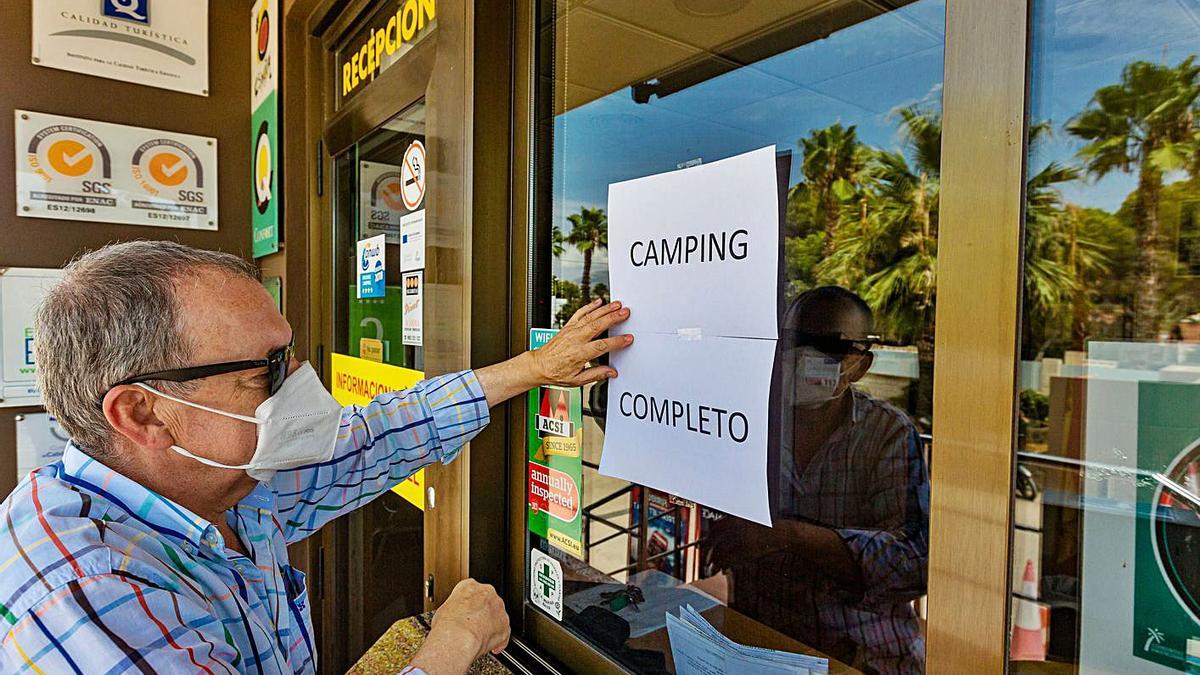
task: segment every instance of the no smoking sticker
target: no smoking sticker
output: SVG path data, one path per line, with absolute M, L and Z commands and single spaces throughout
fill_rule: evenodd
M 405 153 L 401 170 L 401 195 L 405 206 L 410 210 L 415 210 L 422 204 L 426 189 L 426 181 L 425 168 L 426 154 L 424 146 L 420 141 L 414 140 L 408 148 Z

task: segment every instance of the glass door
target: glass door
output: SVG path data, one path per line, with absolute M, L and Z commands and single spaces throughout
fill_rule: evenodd
M 411 326 L 415 312 L 420 326 L 420 296 L 406 291 L 405 279 L 424 261 L 425 103 L 418 101 L 338 155 L 334 161 L 335 180 L 333 238 L 334 352 L 410 370 L 418 380 L 425 361 L 421 335 L 405 328 L 406 313 Z M 372 502 L 345 517 L 342 569 L 346 570 L 337 587 L 344 593 L 347 654 L 361 654 L 397 620 L 423 612 L 425 596 L 424 569 L 424 500 L 416 476 L 401 487 L 371 495 Z M 380 244 L 383 263 L 377 272 L 369 269 L 370 287 L 363 287 L 361 247 L 365 241 Z
M 827 657 L 831 672 L 922 672 L 924 668 L 924 607 L 929 551 L 929 446 L 933 435 L 933 383 L 945 3 L 939 0 L 894 3 L 894 11 L 872 2 L 794 3 L 714 3 L 689 0 L 647 6 L 615 0 L 541 2 L 534 237 L 533 327 L 557 328 L 593 297 L 609 298 L 607 196 L 612 183 L 696 166 L 773 145 L 786 177 L 781 233 L 780 323 L 786 335 L 836 336 L 837 340 L 781 340 L 775 361 L 784 369 L 817 358 L 839 373 L 828 395 L 815 398 L 792 377 L 789 391 L 776 391 L 776 429 L 768 444 L 768 483 L 776 515 L 771 529 L 716 510 L 699 501 L 599 473 L 608 400 L 605 384 L 574 392 L 545 388 L 530 399 L 529 418 L 570 418 L 577 406 L 582 428 L 575 467 L 539 429 L 528 434 L 526 494 L 527 620 L 539 643 L 553 645 L 564 632 L 635 673 L 676 673 L 665 616 L 689 604 L 722 634 L 739 643 Z M 558 566 L 563 576 L 561 619 L 543 608 L 539 573 Z M 576 479 L 578 514 L 563 512 L 552 493 L 566 483 Z
M 1010 668 L 1014 672 L 1053 672 L 1054 665 L 1090 673 L 1200 673 L 1200 246 L 1200 172 L 1196 160 L 1200 105 L 1200 7 L 1194 2 L 1113 0 L 1105 3 L 1035 0 L 1031 4 L 1032 51 L 1019 378 L 1016 400 L 1019 416 L 1012 555 Z

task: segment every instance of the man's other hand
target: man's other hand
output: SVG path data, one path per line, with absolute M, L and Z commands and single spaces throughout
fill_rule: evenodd
M 503 603 L 492 585 L 480 583 L 472 579 L 464 579 L 458 583 L 445 603 L 438 609 L 433 618 L 432 626 L 435 630 L 444 625 L 453 630 L 460 630 L 470 634 L 480 646 L 476 653 L 477 658 L 486 652 L 498 653 L 507 646 L 510 633 L 509 620 Z
M 489 652 L 498 653 L 507 646 L 510 634 L 509 620 L 502 601 L 492 586 L 468 578 L 457 584 L 447 600 L 436 612 L 433 618 L 431 631 L 425 643 L 410 663 L 431 675 L 460 675 L 466 672 L 477 658 Z

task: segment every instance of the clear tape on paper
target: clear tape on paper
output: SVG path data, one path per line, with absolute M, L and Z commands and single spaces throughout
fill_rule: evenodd
M 702 329 L 699 327 L 695 327 L 691 328 L 683 328 L 677 329 L 676 334 L 679 339 L 685 341 L 697 341 L 702 339 Z

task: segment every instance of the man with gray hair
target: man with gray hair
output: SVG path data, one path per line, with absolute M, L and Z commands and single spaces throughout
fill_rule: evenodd
M 334 518 L 362 506 L 431 462 L 449 463 L 489 419 L 488 408 L 542 384 L 576 386 L 616 376 L 611 367 L 588 367 L 588 361 L 633 342 L 630 336 L 595 338 L 629 316 L 619 302 L 584 306 L 548 345 L 497 365 L 431 378 L 406 391 L 379 395 L 368 406 L 342 408 L 330 397 L 310 365 L 293 359 L 293 332 L 245 260 L 168 242 L 137 241 L 106 247 L 75 260 L 38 310 L 36 356 L 45 405 L 73 437 L 61 460 L 27 475 L 0 508 L 0 672 L 100 672 L 313 673 L 318 668 L 303 574 L 289 565 L 286 545 L 302 540 Z M 411 672 L 464 673 L 474 659 L 507 644 L 509 621 L 493 588 L 466 579 L 437 612 L 428 640 L 413 660 Z

